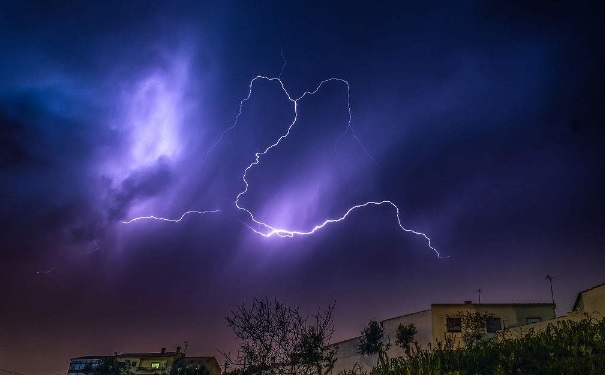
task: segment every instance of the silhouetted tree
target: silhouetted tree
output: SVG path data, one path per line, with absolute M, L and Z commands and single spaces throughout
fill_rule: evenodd
M 412 323 L 405 325 L 400 323 L 397 328 L 396 339 L 395 344 L 404 349 L 406 355 L 410 355 L 411 344 L 415 342 L 414 338 L 417 333 L 416 326 Z
M 211 371 L 203 364 L 199 365 L 188 364 L 183 358 L 177 359 L 179 360 L 174 361 L 169 371 L 169 375 L 211 375 Z
M 133 375 L 133 373 L 130 369 L 127 363 L 117 361 L 117 357 L 113 357 L 109 358 L 103 359 L 96 365 L 87 365 L 86 368 L 82 370 L 82 373 L 88 375 Z
M 462 340 L 467 347 L 471 347 L 486 338 L 488 320 L 494 317 L 494 314 L 486 312 L 481 313 L 481 312 L 460 311 L 455 314 L 447 317 L 459 318 L 461 323 L 461 328 Z
M 294 309 L 278 301 L 263 300 L 255 299 L 252 306 L 241 305 L 226 318 L 229 326 L 240 340 L 240 350 L 236 359 L 226 355 L 228 362 L 240 368 L 242 374 L 276 373 L 283 374 L 313 374 L 322 375 L 328 373 L 333 367 L 335 360 L 335 351 L 328 348 L 329 343 L 334 330 L 333 325 L 333 317 L 334 305 L 330 305 L 323 311 L 319 310 L 316 315 L 308 316 L 302 316 L 298 308 Z
M 375 320 L 371 320 L 366 327 L 362 330 L 358 350 L 361 355 L 371 355 L 378 354 L 378 360 L 381 365 L 387 363 L 387 352 L 391 345 L 386 338 L 383 327 Z

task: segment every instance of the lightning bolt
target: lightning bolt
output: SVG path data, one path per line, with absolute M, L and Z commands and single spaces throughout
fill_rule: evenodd
M 240 199 L 249 191 L 248 173 L 256 166 L 260 164 L 262 158 L 289 136 L 298 119 L 298 111 L 299 101 L 315 94 L 325 85 L 329 83 L 339 83 L 345 85 L 347 96 L 348 121 L 345 130 L 336 140 L 335 149 L 342 138 L 350 132 L 363 151 L 372 161 L 376 162 L 358 137 L 352 125 L 352 112 L 350 102 L 350 86 L 348 81 L 343 79 L 334 77 L 323 80 L 313 90 L 305 91 L 298 97 L 293 97 L 286 88 L 281 76 L 285 63 L 278 77 L 272 77 L 257 75 L 249 83 L 247 96 L 239 102 L 239 107 L 232 125 L 223 131 L 215 142 L 206 153 L 206 157 L 215 149 L 228 132 L 236 128 L 243 111 L 243 105 L 251 99 L 254 85 L 258 81 L 277 82 L 293 107 L 294 116 L 284 133 L 271 144 L 261 151 L 255 153 L 253 160 L 244 170 L 242 177 L 243 188 L 235 197 L 234 204 L 237 209 L 245 213 L 255 225 L 265 230 L 255 229 L 252 225 L 244 224 L 255 233 L 264 237 L 290 237 L 311 235 L 329 225 L 344 221 L 353 211 L 370 206 L 388 205 L 394 209 L 398 225 L 402 231 L 423 237 L 430 249 L 436 254 L 439 259 L 448 258 L 442 256 L 438 250 L 432 246 L 430 238 L 424 233 L 405 227 L 402 223 L 399 207 L 391 200 L 371 201 L 355 205 L 346 210 L 341 216 L 334 218 L 329 218 L 307 230 L 294 230 L 277 228 L 256 218 L 253 212 L 241 204 Z M 153 216 L 147 216 L 137 217 L 121 223 L 128 224 L 136 221 L 148 219 L 177 223 L 182 221 L 186 215 L 194 213 L 201 214 L 218 212 L 219 210 L 209 211 L 187 211 L 177 219 L 171 219 Z
M 398 226 L 405 232 L 421 236 L 425 239 L 429 248 L 434 251 L 438 258 L 443 258 L 437 249 L 432 246 L 430 238 L 424 233 L 404 227 L 401 221 L 399 208 L 396 204 L 389 200 L 377 201 L 371 201 L 352 206 L 341 217 L 327 219 L 321 223 L 306 231 L 292 230 L 276 228 L 255 218 L 255 216 L 251 211 L 240 204 L 240 198 L 248 192 L 249 188 L 249 183 L 247 179 L 248 173 L 251 169 L 260 164 L 260 159 L 281 143 L 284 139 L 288 137 L 298 118 L 298 102 L 308 95 L 313 95 L 317 93 L 323 85 L 332 82 L 336 82 L 345 84 L 347 92 L 348 123 L 344 132 L 337 140 L 335 147 L 342 138 L 350 131 L 357 142 L 366 154 L 374 161 L 374 159 L 366 149 L 356 134 L 352 125 L 352 113 L 350 103 L 350 86 L 348 81 L 340 78 L 330 78 L 323 80 L 313 91 L 305 91 L 302 95 L 297 98 L 293 98 L 287 90 L 281 78 L 277 77 L 256 76 L 250 81 L 248 95 L 240 101 L 240 106 L 233 125 L 222 133 L 219 140 L 223 137 L 225 133 L 236 127 L 242 112 L 243 104 L 251 99 L 254 83 L 259 80 L 263 80 L 271 82 L 278 82 L 281 88 L 293 106 L 294 116 L 285 133 L 280 136 L 275 142 L 268 146 L 262 151 L 256 153 L 253 161 L 246 167 L 242 176 L 242 180 L 245 188 L 238 193 L 234 202 L 236 208 L 246 213 L 252 222 L 268 231 L 260 231 L 247 224 L 247 226 L 257 234 L 267 237 L 277 236 L 282 237 L 289 237 L 311 235 L 328 225 L 340 222 L 346 219 L 349 214 L 355 210 L 369 206 L 389 205 L 395 209 Z
M 216 213 L 221 211 L 217 209 L 213 210 L 199 211 L 193 210 L 187 211 L 181 215 L 178 219 L 174 219 L 152 216 L 154 215 L 137 217 L 131 219 L 127 221 L 121 221 L 121 223 L 126 224 L 130 224 L 137 221 L 144 220 L 153 220 L 169 222 L 178 223 L 182 221 L 187 215 L 194 214 L 199 214 L 201 215 L 209 213 Z
M 46 270 L 41 270 L 36 272 L 36 274 L 47 275 L 45 276 L 50 276 L 50 274 L 54 272 L 55 268 L 53 266 L 53 268 Z
M 382 201 L 371 201 L 352 206 L 341 216 L 337 218 L 327 219 L 320 224 L 316 225 L 311 229 L 307 231 L 300 231 L 275 228 L 265 223 L 256 220 L 250 211 L 244 208 L 239 208 L 248 213 L 251 218 L 255 223 L 268 229 L 268 232 L 261 232 L 248 225 L 248 227 L 256 233 L 265 237 L 271 237 L 275 235 L 281 237 L 293 237 L 297 235 L 311 235 L 330 224 L 338 223 L 346 219 L 349 214 L 354 211 L 361 208 L 373 205 L 373 206 L 388 205 L 392 206 L 395 210 L 398 225 L 403 231 L 424 237 L 429 248 L 434 251 L 438 258 L 442 259 L 447 257 L 443 257 L 436 248 L 431 245 L 431 239 L 424 233 L 420 232 L 404 227 L 400 218 L 400 211 L 397 205 L 388 200 Z

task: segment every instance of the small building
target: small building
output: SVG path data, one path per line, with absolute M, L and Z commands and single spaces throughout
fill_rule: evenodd
M 128 372 L 137 375 L 164 375 L 169 373 L 173 365 L 178 361 L 187 365 L 192 365 L 196 367 L 206 366 L 212 375 L 220 375 L 221 371 L 220 366 L 215 357 L 209 356 L 205 356 L 187 357 L 180 347 L 176 347 L 176 351 L 166 351 L 166 348 L 162 348 L 160 352 L 124 353 L 120 354 L 116 353 L 111 356 L 88 356 L 72 358 L 70 361 L 70 366 L 67 375 L 84 375 L 84 371 L 98 367 L 103 361 L 110 360 L 124 363 Z

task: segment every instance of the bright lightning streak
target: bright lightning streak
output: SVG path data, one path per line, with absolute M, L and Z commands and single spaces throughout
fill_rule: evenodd
M 129 224 L 137 221 L 144 220 L 153 220 L 169 222 L 177 223 L 182 221 L 187 215 L 194 214 L 199 214 L 201 215 L 209 213 L 216 213 L 221 211 L 217 209 L 218 210 L 197 211 L 193 210 L 187 211 L 181 215 L 178 219 L 172 219 L 160 217 L 152 216 L 146 216 L 136 217 L 127 221 L 120 221 L 124 224 Z
M 293 121 L 288 128 L 287 133 L 279 138 L 275 144 L 269 147 L 264 151 L 259 154 L 264 154 L 272 148 L 278 145 L 282 140 L 288 136 L 291 129 L 297 121 L 297 108 L 298 102 L 306 96 L 316 94 L 324 84 L 331 82 L 338 82 L 346 85 L 347 97 L 347 102 L 348 120 L 346 128 L 338 138 L 335 144 L 335 148 L 342 138 L 350 131 L 356 141 L 360 146 L 364 152 L 371 160 L 375 162 L 375 160 L 365 147 L 357 135 L 352 125 L 352 113 L 350 101 L 350 86 L 348 81 L 340 78 L 330 78 L 323 80 L 313 91 L 305 91 L 299 98 L 293 98 L 287 90 L 281 78 L 277 77 L 269 77 L 260 75 L 255 77 L 250 81 L 249 86 L 248 95 L 240 101 L 239 108 L 232 125 L 221 133 L 217 140 L 209 149 L 206 154 L 207 157 L 218 145 L 222 140 L 226 133 L 236 128 L 243 111 L 243 105 L 251 99 L 254 83 L 259 80 L 263 80 L 271 82 L 278 82 L 282 90 L 286 95 L 289 101 L 293 104 L 295 117 Z
M 54 272 L 55 268 L 53 267 L 52 269 L 46 270 L 41 270 L 36 272 L 36 274 L 40 274 L 48 276 L 50 276 L 50 274 Z
M 371 201 L 353 206 L 346 211 L 342 216 L 334 219 L 327 219 L 320 224 L 316 225 L 311 229 L 307 231 L 294 231 L 275 228 L 267 224 L 251 219 L 256 223 L 269 229 L 271 231 L 263 233 L 249 226 L 247 226 L 256 233 L 265 237 L 271 237 L 274 235 L 281 237 L 293 237 L 297 235 L 310 235 L 330 224 L 337 223 L 345 220 L 348 215 L 355 210 L 372 205 L 376 206 L 385 205 L 390 205 L 395 209 L 397 221 L 399 226 L 403 231 L 424 237 L 427 242 L 429 248 L 434 251 L 438 258 L 448 258 L 446 257 L 442 257 L 438 250 L 431 245 L 431 239 L 424 233 L 420 232 L 404 227 L 400 218 L 400 211 L 397 205 L 387 199 L 383 201 Z M 249 211 L 244 209 L 245 211 L 249 213 Z
M 260 164 L 261 157 L 265 155 L 272 149 L 278 146 L 284 139 L 288 137 L 298 118 L 298 102 L 306 96 L 316 94 L 321 88 L 325 84 L 329 82 L 339 82 L 345 84 L 347 89 L 347 96 L 348 114 L 349 118 L 347 128 L 337 141 L 337 144 L 349 130 L 362 148 L 371 159 L 374 160 L 364 147 L 360 140 L 356 135 L 351 125 L 352 117 L 350 103 L 350 86 L 347 80 L 336 78 L 331 78 L 321 81 L 319 85 L 312 91 L 306 91 L 299 97 L 295 99 L 288 93 L 281 78 L 261 76 L 257 76 L 250 81 L 248 95 L 240 101 L 239 110 L 233 125 L 222 133 L 217 144 L 225 133 L 236 126 L 241 115 L 243 106 L 251 98 L 254 83 L 258 80 L 265 80 L 271 82 L 278 82 L 283 91 L 293 106 L 294 116 L 285 133 L 280 136 L 275 142 L 268 146 L 262 152 L 256 152 L 254 159 L 245 169 L 242 178 L 244 185 L 244 189 L 238 193 L 234 203 L 237 209 L 247 213 L 251 221 L 268 230 L 265 233 L 255 229 L 248 225 L 247 226 L 256 233 L 265 237 L 271 237 L 275 235 L 281 237 L 289 237 L 311 235 L 328 225 L 342 221 L 354 210 L 371 205 L 377 206 L 386 204 L 391 206 L 395 209 L 398 225 L 403 231 L 424 237 L 429 248 L 434 251 L 438 258 L 442 258 L 438 250 L 432 246 L 430 238 L 424 233 L 412 230 L 403 226 L 400 217 L 398 206 L 391 201 L 387 200 L 379 201 L 371 201 L 353 206 L 346 211 L 345 214 L 337 218 L 327 219 L 320 224 L 314 226 L 311 230 L 305 231 L 289 230 L 276 228 L 264 222 L 257 220 L 252 212 L 248 209 L 240 205 L 240 198 L 248 192 L 249 188 L 249 183 L 247 179 L 248 172 L 255 166 Z

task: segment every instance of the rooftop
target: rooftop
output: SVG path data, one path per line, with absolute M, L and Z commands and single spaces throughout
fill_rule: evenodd
M 178 352 L 158 352 L 156 353 L 126 353 L 118 354 L 117 357 L 129 357 L 146 358 L 167 357 L 172 357 L 178 354 L 176 353 Z

